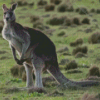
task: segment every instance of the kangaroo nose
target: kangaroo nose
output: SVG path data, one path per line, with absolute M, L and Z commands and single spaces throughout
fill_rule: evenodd
M 6 20 L 8 21 L 9 19 L 7 16 Z

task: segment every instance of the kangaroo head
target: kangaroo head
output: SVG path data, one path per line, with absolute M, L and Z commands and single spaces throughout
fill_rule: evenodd
M 7 8 L 7 7 L 4 3 L 3 5 L 2 9 L 3 8 L 4 15 L 3 16 L 4 22 L 10 22 L 15 21 L 16 17 L 15 16 L 14 10 L 16 9 L 17 5 L 17 3 L 13 3 L 15 4 L 12 4 L 11 8 Z

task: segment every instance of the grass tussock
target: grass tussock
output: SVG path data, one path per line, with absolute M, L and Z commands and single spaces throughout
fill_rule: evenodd
M 78 68 L 78 65 L 75 61 L 74 59 L 73 61 L 71 61 L 66 65 L 65 70 L 75 69 Z
M 33 28 L 35 28 L 40 30 L 44 30 L 45 28 L 42 21 L 39 20 L 33 23 Z
M 68 7 L 66 11 L 71 12 L 75 11 L 74 10 L 73 6 L 72 5 Z
M 83 40 L 84 39 L 80 38 L 75 41 L 70 43 L 70 47 L 71 46 L 73 47 L 78 46 L 83 44 Z
M 45 11 L 54 11 L 55 7 L 55 5 L 53 4 L 49 4 L 51 5 L 46 5 L 45 7 Z
M 73 24 L 80 25 L 81 23 L 80 18 L 76 17 L 75 17 L 72 19 L 73 23 Z
M 100 14 L 100 9 L 97 9 L 96 12 L 98 14 Z
M 99 66 L 98 68 L 95 64 L 94 66 L 92 66 L 89 70 L 88 76 L 98 76 L 99 78 L 100 74 L 100 71 Z
M 61 32 L 56 35 L 58 36 L 64 36 L 66 33 L 63 31 L 61 31 Z
M 90 24 L 90 19 L 89 18 L 85 18 L 82 20 L 82 24 Z
M 55 4 L 56 5 L 60 4 L 62 1 L 60 0 L 50 0 L 50 2 Z
M 31 23 L 35 22 L 40 19 L 40 18 L 41 17 L 34 15 L 30 17 L 30 22 L 33 22 Z
M 75 12 L 79 12 L 80 10 L 80 8 L 76 8 Z
M 41 0 L 36 4 L 39 6 L 43 6 L 47 4 L 47 1 Z
M 89 13 L 87 8 L 83 7 L 82 6 L 79 10 L 79 14 L 84 15 Z
M 88 39 L 88 42 L 93 44 L 100 43 L 100 33 L 99 32 L 95 32 L 97 33 L 93 33 Z
M 68 17 L 65 21 L 64 25 L 67 26 L 71 26 L 73 24 L 72 19 L 69 18 Z
M 17 1 L 19 7 L 20 6 L 24 6 L 28 5 L 28 2 L 23 0 L 21 1 Z
M 96 11 L 93 7 L 90 11 L 91 13 L 95 13 Z
M 87 54 L 88 49 L 87 46 L 82 46 L 84 47 L 77 47 L 74 49 L 73 50 L 72 54 L 75 55 L 79 52 L 81 52 L 85 54 Z
M 62 4 L 58 6 L 57 11 L 60 12 L 65 12 L 67 10 L 68 6 L 67 4 Z
M 66 18 L 66 16 L 61 16 L 63 17 L 52 17 L 47 23 L 51 25 L 61 25 L 65 22 Z

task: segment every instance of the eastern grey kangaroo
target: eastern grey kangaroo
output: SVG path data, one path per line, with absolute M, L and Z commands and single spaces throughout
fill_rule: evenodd
M 35 77 L 35 87 L 42 88 L 43 88 L 42 79 L 41 73 L 43 68 L 46 68 L 47 71 L 51 73 L 53 77 L 57 80 L 58 83 L 66 87 L 66 88 L 77 87 L 84 87 L 88 86 L 97 85 L 99 84 L 99 82 L 93 81 L 84 81 L 76 82 L 68 79 L 63 75 L 59 69 L 58 62 L 57 63 L 57 58 L 55 46 L 51 40 L 44 34 L 40 31 L 28 27 L 24 27 L 18 23 L 16 23 L 16 19 L 14 11 L 16 9 L 17 5 L 16 3 L 12 5 L 11 8 L 7 8 L 5 4 L 3 4 L 3 8 L 4 14 L 3 18 L 4 22 L 4 26 L 2 31 L 2 35 L 4 39 L 6 39 L 9 43 L 10 46 L 12 50 L 13 56 L 16 62 L 21 65 L 24 65 L 25 67 L 26 72 L 27 76 L 27 84 L 26 84 L 28 88 L 34 87 L 32 74 L 32 70 L 34 69 Z M 20 61 L 16 56 L 16 51 L 17 51 L 20 57 Z

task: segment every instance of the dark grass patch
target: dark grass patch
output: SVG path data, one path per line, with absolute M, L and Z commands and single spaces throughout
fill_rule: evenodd
M 96 11 L 93 7 L 90 11 L 91 13 L 95 13 Z
M 97 9 L 96 12 L 98 14 L 100 14 L 100 9 Z
M 91 80 L 100 81 L 100 77 L 96 76 L 90 76 L 85 80 Z
M 80 38 L 75 41 L 70 43 L 70 47 L 71 46 L 73 47 L 78 46 L 83 44 L 83 40 L 84 39 Z
M 65 34 L 64 30 L 63 32 L 62 30 L 61 32 L 56 35 L 59 36 L 64 36 Z
M 28 88 L 28 93 L 32 93 L 36 92 L 41 93 L 46 93 L 46 91 L 42 88 L 30 88 L 29 90 Z
M 21 1 L 17 1 L 19 7 L 20 6 L 24 6 L 28 5 L 28 2 L 27 2 L 23 0 Z
M 84 15 L 89 13 L 87 9 L 88 8 L 82 7 L 81 7 L 79 11 L 79 14 Z
M 82 24 L 90 24 L 90 19 L 89 18 L 85 18 L 82 20 Z
M 72 19 L 73 23 L 73 24 L 80 25 L 81 25 L 81 23 L 80 19 L 81 18 L 75 17 Z
M 65 70 L 75 69 L 78 68 L 78 65 L 74 59 L 73 61 L 71 61 L 66 65 Z
M 40 30 L 44 30 L 45 28 L 42 21 L 37 21 L 33 23 L 33 28 L 40 29 Z
M 0 58 L 0 60 L 11 59 L 9 57 L 5 56 L 4 56 Z
M 55 5 L 53 4 L 49 4 L 51 5 L 46 5 L 45 7 L 45 11 L 54 11 L 55 7 Z
M 78 58 L 87 57 L 84 53 L 80 52 L 78 52 L 75 56 L 75 58 Z
M 55 4 L 56 5 L 60 4 L 62 1 L 60 0 L 50 0 L 50 2 Z
M 60 48 L 57 52 L 57 53 L 61 53 L 64 52 L 69 51 L 68 47 L 64 47 Z
M 71 12 L 75 11 L 74 10 L 73 6 L 72 5 L 68 7 L 66 11 Z
M 67 4 L 62 4 L 58 6 L 57 11 L 60 12 L 65 12 L 67 10 L 68 6 Z
M 46 5 L 47 3 L 47 1 L 41 0 L 37 3 L 37 5 L 42 6 Z
M 81 53 L 87 54 L 88 49 L 87 46 L 82 46 L 84 47 L 77 47 L 74 49 L 73 50 L 72 54 L 74 55 L 78 53 L 79 52 L 83 52 Z
M 65 21 L 64 25 L 67 26 L 71 26 L 73 23 L 72 19 L 68 18 L 65 20 Z
M 76 10 L 74 11 L 79 12 L 80 10 L 80 8 L 76 8 Z
M 100 33 L 99 32 L 95 32 L 97 33 L 93 33 L 88 39 L 88 42 L 93 44 L 100 43 Z
M 81 73 L 83 72 L 77 69 L 75 69 L 67 71 L 68 74 L 73 74 L 77 73 Z
M 30 22 L 32 22 L 32 23 L 40 19 L 40 17 L 35 15 L 34 15 L 30 17 Z
M 28 3 L 29 8 L 30 7 L 33 7 L 34 3 L 35 2 L 30 2 L 32 3 Z
M 88 76 L 98 76 L 99 78 L 100 74 L 100 70 L 99 67 L 98 67 L 94 65 L 95 66 L 93 66 L 89 69 Z
M 4 54 L 8 52 L 5 51 L 0 51 L 0 54 Z
M 60 65 L 64 65 L 68 63 L 70 61 L 67 59 L 61 59 L 60 63 L 58 64 Z
M 20 89 L 16 87 L 12 87 L 12 88 L 5 89 L 4 93 L 7 93 L 5 94 L 9 93 L 20 92 Z
M 61 16 L 63 17 L 53 17 L 48 21 L 47 22 L 48 24 L 53 25 L 61 25 L 65 22 L 66 18 L 66 16 Z
M 54 96 L 52 97 L 61 96 L 65 96 L 63 95 L 65 94 L 60 92 L 56 90 L 52 93 L 47 94 L 47 96 Z

